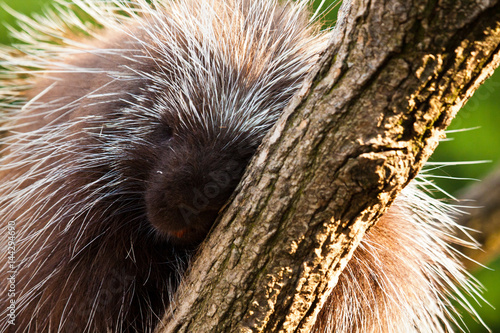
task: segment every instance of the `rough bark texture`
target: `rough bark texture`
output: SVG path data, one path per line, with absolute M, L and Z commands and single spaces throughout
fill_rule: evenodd
M 473 233 L 474 238 L 481 244 L 481 251 L 461 247 L 461 251 L 474 260 L 480 263 L 487 265 L 492 260 L 497 257 L 500 252 L 500 169 L 499 167 L 482 181 L 466 189 L 459 197 L 463 206 L 464 214 L 460 216 L 458 223 L 478 231 L 477 233 Z M 477 269 L 479 266 L 475 263 L 467 260 L 464 264 L 472 269 Z
M 327 53 L 301 92 L 294 99 L 257 153 L 235 195 L 204 245 L 179 291 L 175 311 L 157 329 L 161 332 L 309 332 L 320 308 L 365 231 L 384 213 L 399 191 L 417 174 L 436 146 L 444 131 L 457 111 L 498 64 L 500 57 L 500 0 L 426 0 L 355 0 L 344 3 Z

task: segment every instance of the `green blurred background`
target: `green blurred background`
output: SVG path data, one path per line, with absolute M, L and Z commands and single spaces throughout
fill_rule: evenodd
M 439 162 L 488 161 L 480 164 L 449 166 L 438 171 L 441 175 L 446 176 L 481 179 L 494 169 L 500 167 L 500 69 L 478 90 L 467 104 L 457 115 L 449 129 L 452 130 L 473 128 L 468 131 L 448 134 L 448 140 L 441 143 L 430 161 Z M 488 264 L 489 269 L 478 269 L 473 274 L 486 286 L 485 297 L 493 307 L 483 304 L 478 309 L 481 315 L 493 332 L 500 332 L 500 311 L 495 309 L 500 309 L 500 257 L 493 262 Z M 30 15 L 41 12 L 52 0 L 3 0 L 7 5 L 17 11 Z M 0 42 L 8 45 L 12 42 L 5 25 L 15 26 L 15 19 L 3 9 L 0 9 Z M 475 180 L 457 180 L 435 179 L 436 183 L 451 194 L 456 194 L 463 188 L 471 184 Z M 464 319 L 472 332 L 487 332 L 486 329 L 465 315 Z M 335 11 L 327 19 L 334 22 Z

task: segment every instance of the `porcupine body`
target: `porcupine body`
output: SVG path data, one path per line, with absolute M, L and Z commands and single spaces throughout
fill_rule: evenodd
M 2 105 L 6 117 L 0 171 L 0 219 L 3 236 L 14 226 L 16 236 L 15 325 L 9 325 L 9 283 L 2 277 L 0 332 L 150 332 L 171 304 L 174 291 L 194 249 L 203 240 L 221 208 L 237 184 L 248 161 L 325 46 L 326 37 L 310 17 L 309 1 L 281 2 L 270 0 L 187 0 L 155 2 L 75 1 L 78 10 L 92 17 L 96 24 L 84 23 L 65 6 L 37 22 L 22 16 L 24 32 L 17 34 L 20 52 L 5 50 L 2 65 L 8 69 L 3 82 Z M 323 311 L 314 332 L 451 332 L 454 315 L 448 297 L 461 299 L 459 288 L 473 294 L 475 287 L 464 272 L 448 242 L 454 240 L 455 225 L 448 214 L 453 209 L 429 197 L 413 184 L 398 198 L 392 208 L 368 234 L 347 267 Z M 7 251 L 1 251 L 2 272 L 10 271 Z

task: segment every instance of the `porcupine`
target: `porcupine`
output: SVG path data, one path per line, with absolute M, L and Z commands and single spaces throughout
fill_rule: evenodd
M 1 279 L 2 332 L 150 332 L 171 303 L 173 294 L 194 249 L 205 238 L 219 211 L 236 186 L 249 159 L 324 48 L 328 39 L 310 13 L 309 0 L 289 1 L 260 0 L 140 1 L 76 1 L 71 5 L 63 3 L 54 12 L 36 20 L 20 16 L 24 31 L 16 33 L 18 51 L 4 48 L 3 112 L 6 116 L 0 173 L 0 218 L 3 236 L 13 224 L 16 232 L 16 326 L 7 324 L 9 301 L 6 279 Z M 463 269 L 449 243 L 459 241 L 454 235 L 453 208 L 427 196 L 415 181 L 400 196 L 379 223 L 366 235 L 319 317 L 315 332 L 450 332 L 456 321 L 449 298 L 458 299 L 470 312 L 474 312 L 457 289 L 475 295 L 476 286 Z M 73 13 L 74 6 L 96 23 L 90 24 Z M 4 273 L 9 269 L 5 250 L 1 256 Z M 215 182 L 219 188 L 201 192 Z

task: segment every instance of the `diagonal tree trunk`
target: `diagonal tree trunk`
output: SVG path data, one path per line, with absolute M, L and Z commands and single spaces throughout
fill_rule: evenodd
M 160 332 L 309 332 L 323 303 L 365 232 L 383 214 L 399 192 L 419 171 L 437 145 L 450 121 L 475 90 L 498 66 L 500 59 L 500 0 L 418 0 L 354 0 L 344 2 L 328 50 L 297 96 L 292 101 L 255 156 L 242 182 L 198 255 L 177 295 L 178 300 L 173 317 L 167 317 L 158 328 Z

